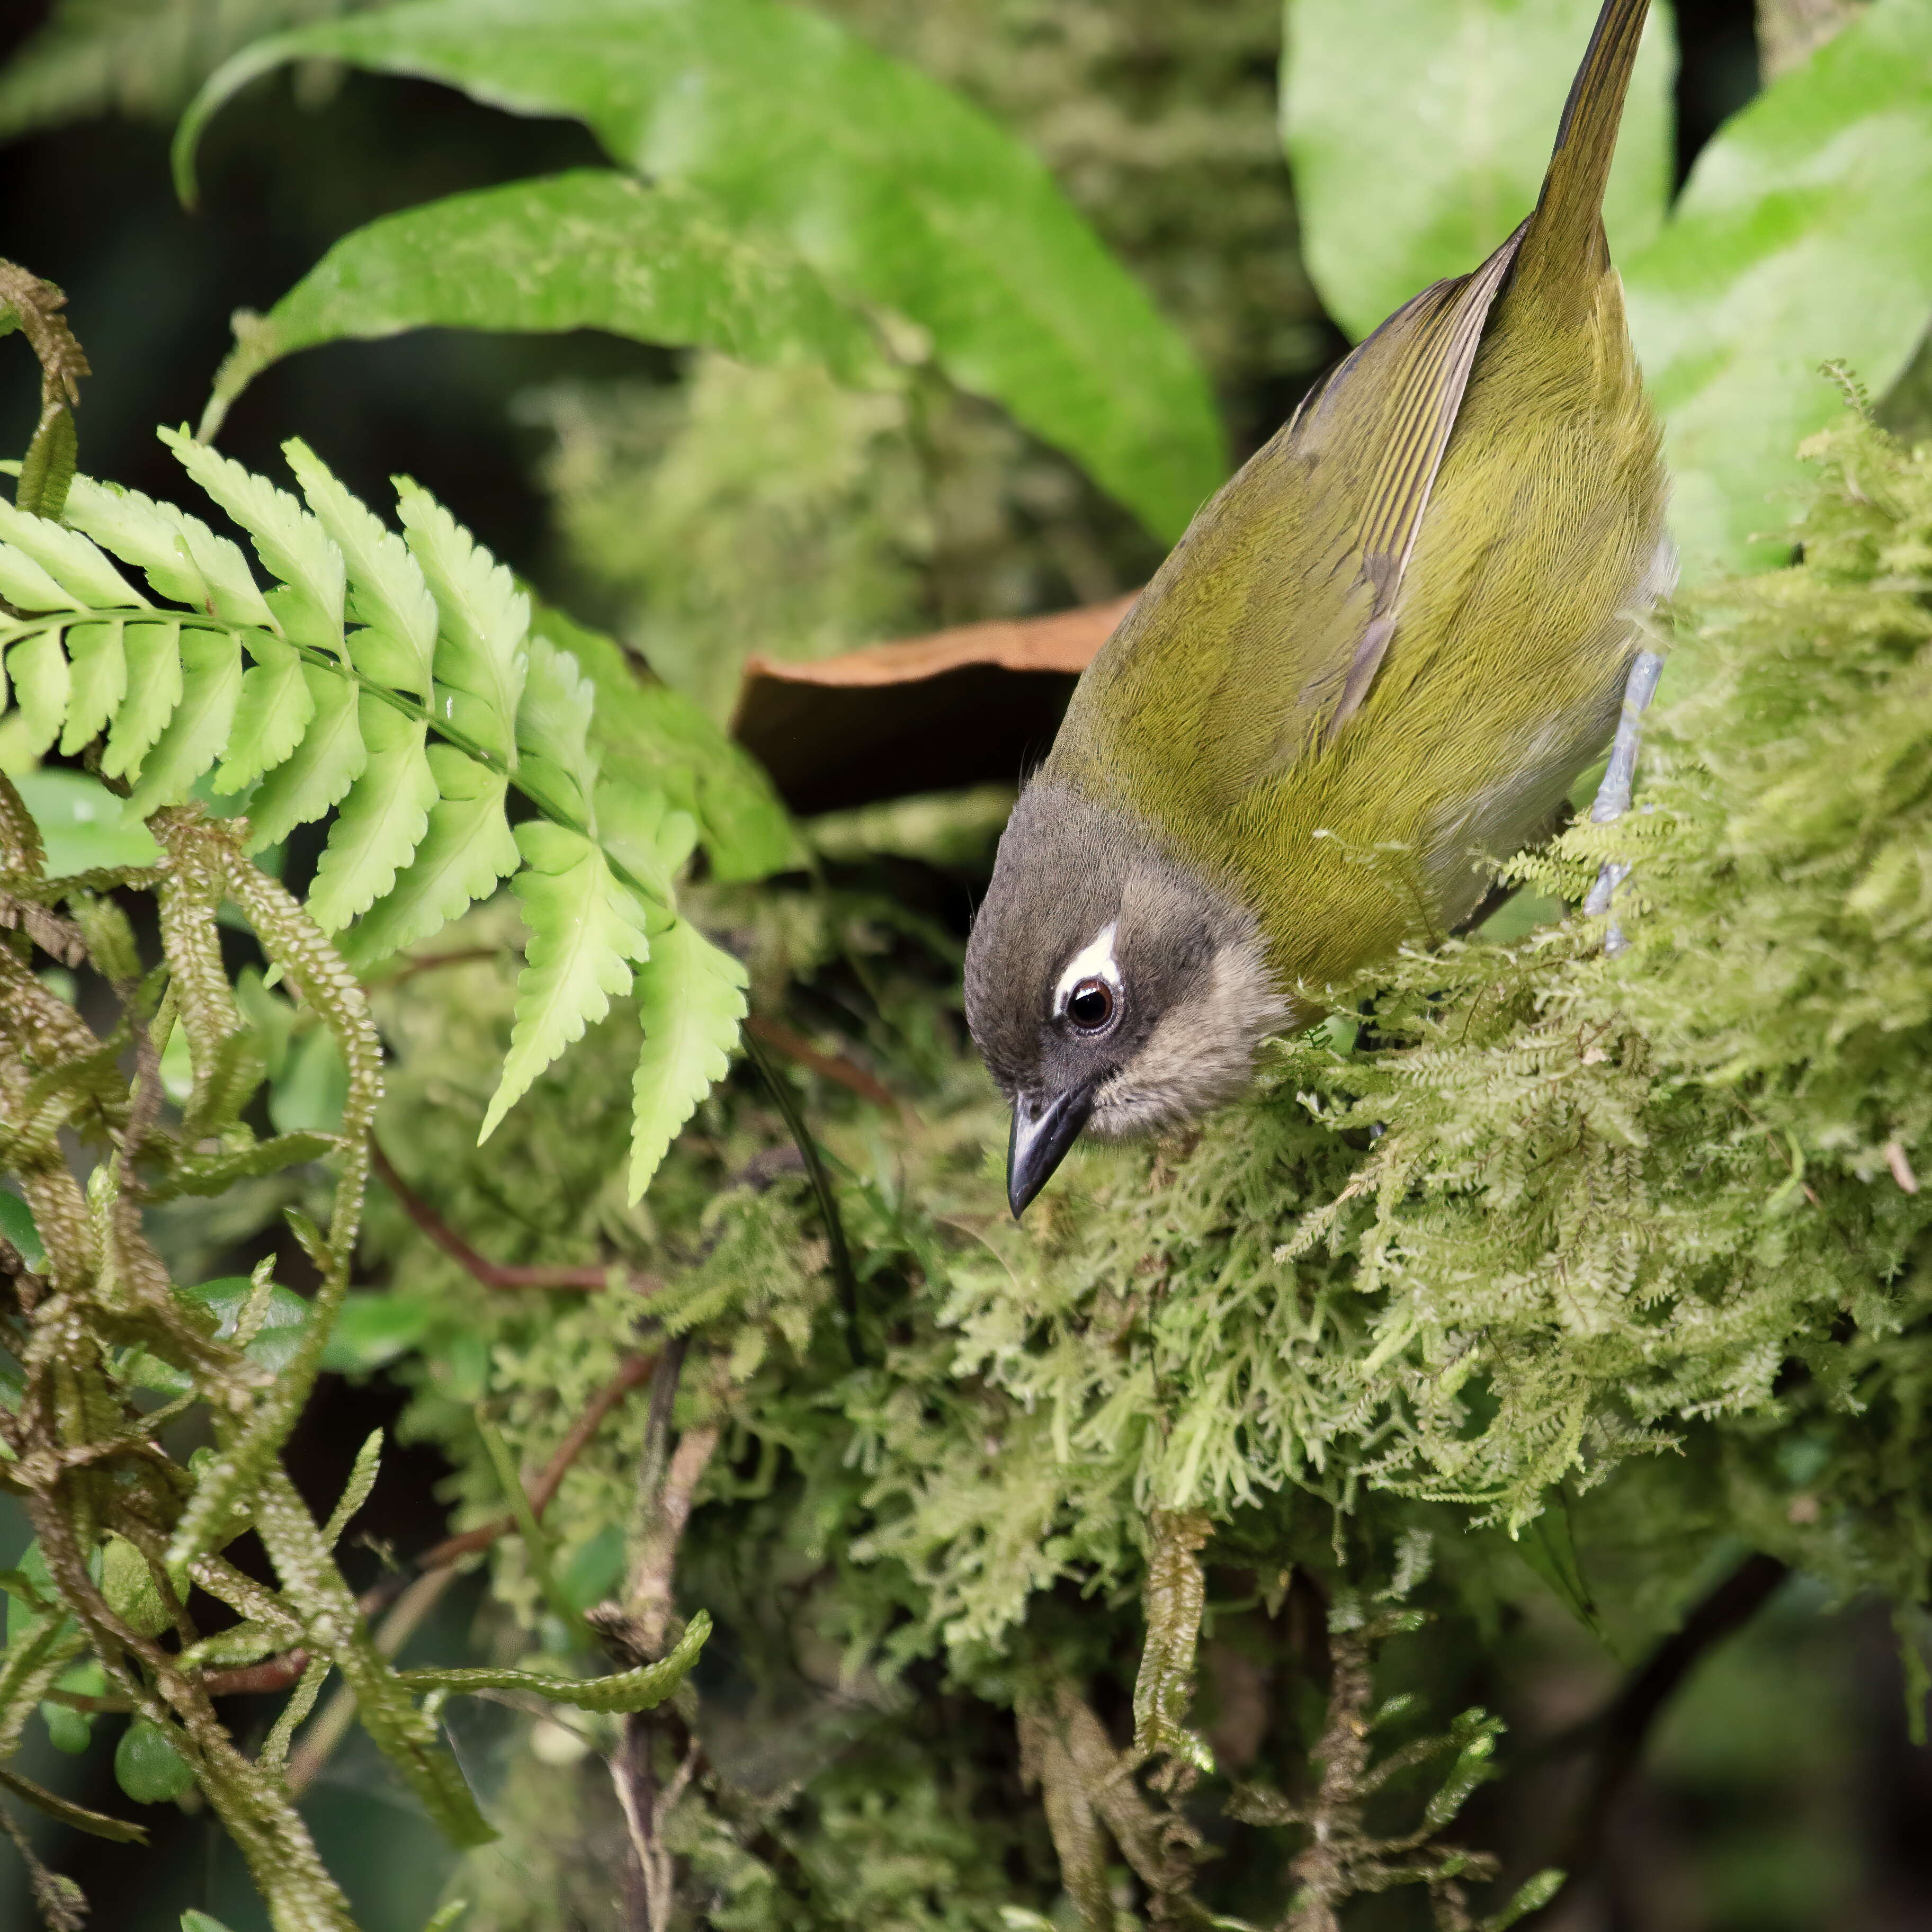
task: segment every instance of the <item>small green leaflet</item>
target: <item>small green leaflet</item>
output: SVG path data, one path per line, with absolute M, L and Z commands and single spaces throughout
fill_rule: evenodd
M 526 782 L 563 783 L 559 802 L 578 817 L 592 818 L 598 764 L 590 745 L 596 693 L 589 680 L 568 653 L 539 635 L 530 639 L 527 676 L 515 724 L 518 748 L 525 755 L 522 772 Z
M 244 788 L 269 769 L 283 764 L 294 753 L 316 711 L 316 703 L 304 675 L 304 661 L 289 644 L 263 633 L 250 633 L 246 641 L 255 664 L 244 673 L 232 734 L 213 788 L 218 794 L 232 794 Z
M 37 758 L 48 750 L 58 736 L 70 696 L 70 674 L 68 660 L 62 652 L 60 630 L 53 628 L 32 634 L 13 646 L 7 655 L 6 667 L 26 730 L 27 751 Z
M 346 575 L 343 556 L 320 523 L 304 512 L 293 497 L 179 430 L 163 430 L 158 434 L 191 478 L 249 534 L 262 562 L 283 587 L 280 628 L 295 641 L 341 654 Z
M 122 640 L 126 669 L 124 699 L 111 724 L 100 767 L 104 777 L 134 777 L 140 771 L 147 753 L 162 734 L 180 701 L 183 689 L 179 622 L 130 623 Z
M 602 849 L 585 836 L 542 820 L 517 826 L 515 837 L 526 865 L 513 882 L 530 933 L 524 968 L 520 975 L 510 1049 L 478 1138 L 487 1140 L 507 1111 L 566 1046 L 581 1038 L 586 1024 L 605 1017 L 611 997 L 629 988 L 632 968 L 650 955 L 643 908 L 633 892 L 619 882 Z
M 419 568 L 405 544 L 334 478 L 306 444 L 293 438 L 283 446 L 284 453 L 315 516 L 347 562 L 349 615 L 366 628 L 350 641 L 356 668 L 364 675 L 428 703 L 431 698 L 431 672 L 438 626 L 437 607 Z
M 628 1198 L 639 1200 L 674 1139 L 714 1082 L 724 1076 L 746 1010 L 747 975 L 742 964 L 681 919 L 654 936 L 650 961 L 637 974 L 637 993 L 645 1042 L 633 1082 L 633 1138 L 628 1179 Z
M 445 712 L 457 729 L 515 766 L 514 722 L 524 682 L 530 599 L 517 589 L 508 571 L 484 551 L 442 506 L 408 478 L 396 478 L 399 511 L 409 546 L 435 597 L 441 616 L 434 668 L 438 682 L 448 688 Z
M 436 782 L 425 759 L 426 725 L 401 714 L 379 698 L 364 694 L 360 704 L 360 732 L 368 758 L 346 799 L 320 860 L 308 901 L 309 914 L 326 932 L 340 928 L 389 891 L 400 868 L 409 862 L 428 830 L 429 811 L 438 798 Z
M 389 892 L 352 927 L 342 941 L 344 957 L 359 974 L 396 952 L 433 935 L 446 921 L 460 916 L 472 901 L 487 898 L 519 867 L 521 855 L 505 818 L 506 780 L 450 747 L 431 745 L 426 754 L 439 796 L 429 811 L 427 832 Z
M 145 603 L 95 544 L 79 531 L 35 514 L 22 512 L 0 500 L 0 542 L 35 562 L 67 595 L 49 608 L 75 602 L 68 607 L 108 608 Z M 16 604 L 22 600 L 7 592 Z
M 291 756 L 264 777 L 248 803 L 250 830 L 246 847 L 252 854 L 279 843 L 298 825 L 320 818 L 345 796 L 367 764 L 367 753 L 360 729 L 358 688 L 344 678 L 305 662 L 301 672 L 313 709 L 310 722 Z
M 243 674 L 239 640 L 233 632 L 196 629 L 184 631 L 180 638 L 182 700 L 167 726 L 142 762 L 140 776 L 124 808 L 128 820 L 141 819 L 159 806 L 175 802 L 212 766 L 229 740 L 239 698 Z
M 67 646 L 72 677 L 65 725 L 58 748 L 62 757 L 72 757 L 102 731 L 126 695 L 128 673 L 121 621 L 74 624 L 67 632 Z

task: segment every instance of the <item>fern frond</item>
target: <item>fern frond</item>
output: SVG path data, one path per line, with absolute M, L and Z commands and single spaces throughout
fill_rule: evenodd
M 233 632 L 196 629 L 184 632 L 180 640 L 182 700 L 172 718 L 141 763 L 140 775 L 125 808 L 129 818 L 139 818 L 185 796 L 194 782 L 211 768 L 230 738 L 240 696 L 243 673 L 239 639 Z
M 244 673 L 231 735 L 213 786 L 218 795 L 238 792 L 292 755 L 315 713 L 316 705 L 304 676 L 304 661 L 289 644 L 262 634 L 250 634 L 245 642 L 255 664 Z
M 436 680 L 448 688 L 452 700 L 446 714 L 457 730 L 501 758 L 514 770 L 517 757 L 514 723 L 524 682 L 530 604 L 506 568 L 482 549 L 443 508 L 410 478 L 397 478 L 399 512 L 409 545 L 436 600 L 440 616 L 434 666 Z
M 0 508 L 0 593 L 20 614 L 0 616 L 0 704 L 10 675 L 28 749 L 75 754 L 102 737 L 101 774 L 132 784 L 126 812 L 140 818 L 181 804 L 206 775 L 247 814 L 246 850 L 257 852 L 334 813 L 305 910 L 360 969 L 424 938 L 511 878 L 531 932 L 507 1060 L 483 1129 L 486 1136 L 540 1072 L 634 984 L 645 1010 L 648 1040 L 637 1079 L 632 1186 L 638 1191 L 727 1058 L 744 1007 L 741 969 L 677 916 L 676 886 L 700 831 L 742 872 L 741 839 L 720 838 L 716 794 L 742 794 L 774 822 L 764 843 L 780 853 L 790 841 L 781 813 L 736 767 L 742 759 L 702 718 L 634 738 L 644 704 L 616 646 L 551 614 L 548 634 L 532 633 L 530 601 L 505 568 L 418 485 L 398 480 L 401 537 L 388 530 L 299 442 L 286 446 L 302 500 L 177 430 L 162 435 L 185 471 L 246 536 L 272 584 L 264 589 L 238 545 L 188 512 L 134 490 L 76 478 L 63 526 Z M 512 832 L 508 811 L 513 789 L 539 814 Z M 664 957 L 652 964 L 652 928 L 664 934 Z
M 305 443 L 295 438 L 284 444 L 284 454 L 314 514 L 346 561 L 349 614 L 364 629 L 350 640 L 355 668 L 362 675 L 429 703 L 438 622 L 438 609 L 419 567 L 405 544 L 337 480 Z
M 425 754 L 439 796 L 430 809 L 427 830 L 409 866 L 399 874 L 392 888 L 352 928 L 344 944 L 344 958 L 362 973 L 391 955 L 430 936 L 475 901 L 487 898 L 520 867 L 521 856 L 504 813 L 507 784 L 503 778 L 450 748 L 432 745 Z
M 122 637 L 125 672 L 123 700 L 113 715 L 101 764 L 103 775 L 111 778 L 132 776 L 139 772 L 147 753 L 162 734 L 182 700 L 183 688 L 179 621 L 128 624 Z
M 58 746 L 62 755 L 70 757 L 100 734 L 126 698 L 128 677 L 123 621 L 76 623 L 68 631 L 66 641 L 71 676 L 65 724 Z
M 637 974 L 636 987 L 645 1042 L 633 1081 L 633 1130 L 628 1182 L 629 1198 L 638 1201 L 676 1135 L 710 1088 L 728 1069 L 730 1054 L 746 1010 L 747 975 L 742 964 L 703 937 L 688 920 L 680 919 L 652 938 L 650 960 Z
M 272 593 L 277 628 L 293 641 L 345 656 L 343 626 L 346 572 L 342 554 L 320 524 L 286 493 L 180 430 L 162 430 L 160 437 L 191 478 L 249 535 L 259 559 L 282 587 Z
M 530 936 L 518 987 L 509 1053 L 478 1136 L 487 1140 L 508 1108 L 566 1046 L 581 1037 L 587 1024 L 605 1017 L 611 997 L 629 988 L 634 967 L 650 956 L 644 908 L 634 894 L 617 879 L 603 850 L 583 833 L 537 820 L 515 829 L 525 867 L 513 882 Z
M 304 661 L 302 676 L 313 707 L 310 723 L 290 756 L 265 776 L 249 801 L 250 832 L 246 848 L 252 854 L 279 842 L 298 826 L 320 818 L 343 800 L 364 770 L 368 756 L 360 728 L 359 692 L 356 684 Z
M 429 811 L 437 799 L 436 785 L 426 759 L 426 727 L 422 721 L 407 718 L 380 699 L 364 693 L 360 701 L 360 730 L 368 756 L 363 771 L 348 795 L 320 860 L 308 902 L 308 914 L 326 933 L 341 928 L 391 890 L 399 870 L 410 862 L 428 828 Z

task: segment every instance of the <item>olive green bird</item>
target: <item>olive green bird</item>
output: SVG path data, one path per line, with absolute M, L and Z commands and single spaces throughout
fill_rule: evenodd
M 1328 987 L 1415 935 L 1450 931 L 1477 908 L 1501 859 L 1551 830 L 1568 791 L 1616 728 L 1641 613 L 1675 575 L 1664 521 L 1667 484 L 1601 222 L 1603 196 L 1648 0 L 1606 0 L 1568 101 L 1535 211 L 1479 268 L 1426 290 L 1389 318 L 1310 394 L 1291 420 L 1207 505 L 1080 680 L 1054 743 L 1012 813 L 966 956 L 966 1010 L 976 1042 L 1013 1108 L 1009 1197 L 1020 1213 L 1083 1130 L 1114 1138 L 1182 1122 L 1240 1091 L 1263 1038 L 1314 1018 Z

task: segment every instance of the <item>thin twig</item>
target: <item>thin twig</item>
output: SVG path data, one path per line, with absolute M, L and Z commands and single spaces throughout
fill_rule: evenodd
M 494 1291 L 538 1290 L 597 1292 L 609 1286 L 612 1270 L 608 1264 L 506 1264 L 492 1262 L 472 1246 L 403 1178 L 373 1136 L 370 1142 L 373 1168 L 418 1229 L 481 1285 Z M 628 1274 L 628 1286 L 638 1294 L 653 1293 L 664 1285 L 660 1276 L 633 1270 Z
M 620 1608 L 613 1605 L 591 1618 L 622 1659 L 632 1665 L 662 1655 L 670 1634 L 676 1559 L 698 1485 L 722 1437 L 719 1424 L 709 1422 L 687 1429 L 668 1455 L 671 1412 L 689 1338 L 682 1336 L 666 1346 L 654 1372 L 650 1413 L 639 1462 L 640 1529 L 638 1547 Z M 660 1823 L 695 1772 L 698 1744 L 668 1706 L 664 1711 L 634 1712 L 626 1718 L 618 1748 L 608 1760 L 610 1778 L 626 1822 L 631 1856 L 626 1862 L 623 1905 L 626 1932 L 667 1932 L 674 1905 L 676 1861 L 662 1840 Z M 656 1759 L 661 1725 L 670 1720 L 683 1736 L 686 1754 L 664 1793 L 658 1792 Z
M 563 1477 L 624 1396 L 649 1378 L 657 1357 L 633 1354 L 625 1358 L 616 1373 L 592 1399 L 527 1493 L 531 1514 L 538 1520 L 560 1486 Z M 444 1539 L 417 1558 L 417 1568 L 425 1570 L 450 1564 L 488 1548 L 515 1528 L 512 1518 L 506 1515 L 490 1522 Z
M 760 1015 L 752 1015 L 745 1022 L 746 1030 L 764 1044 L 898 1118 L 903 1113 L 899 1100 L 875 1077 L 844 1056 L 825 1054 L 812 1046 L 809 1041 L 784 1024 Z
M 790 1090 L 772 1066 L 754 1036 L 748 1032 L 745 1039 L 746 1050 L 771 1092 L 803 1160 L 820 1209 L 844 1315 L 848 1351 L 854 1367 L 866 1366 L 859 1330 L 859 1306 L 857 1285 L 841 1215 L 819 1148 Z
M 363 983 L 372 986 L 388 986 L 399 984 L 418 974 L 447 967 L 499 958 L 512 950 L 494 946 L 478 946 L 452 950 L 444 952 L 403 956 L 392 962 L 387 969 L 368 976 Z

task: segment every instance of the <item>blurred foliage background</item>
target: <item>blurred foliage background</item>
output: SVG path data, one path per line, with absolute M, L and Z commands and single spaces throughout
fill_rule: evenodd
M 1030 1928 L 1079 1922 L 1035 1794 L 1052 1789 L 1052 1684 L 1076 1677 L 1118 1744 L 1132 1721 L 1149 1467 L 1106 1436 L 1112 1354 L 1127 1354 L 1137 1251 L 1208 1299 L 1217 1242 L 1258 1255 L 1361 1157 L 1312 1136 L 1298 1092 L 1324 1092 L 1338 1108 L 1373 1084 L 1297 1063 L 1254 1109 L 1180 1150 L 1162 1149 L 1172 1221 L 1137 1220 L 1147 1159 L 1095 1155 L 1064 1216 L 1022 1250 L 987 1215 L 1001 1129 L 958 1018 L 956 969 L 1012 772 L 973 798 L 894 803 L 808 826 L 810 867 L 758 886 L 700 880 L 696 914 L 747 966 L 778 1078 L 830 1150 L 866 1312 L 884 1368 L 853 1371 L 836 1313 L 825 1230 L 779 1108 L 741 1060 L 638 1204 L 621 1184 L 638 1025 L 620 1010 L 538 1081 L 478 1151 L 514 992 L 515 920 L 503 903 L 480 907 L 435 950 L 371 982 L 389 1052 L 379 1140 L 402 1179 L 372 1192 L 357 1296 L 286 1460 L 307 1497 L 326 1509 L 373 1429 L 388 1432 L 381 1477 L 344 1560 L 358 1588 L 489 1521 L 502 1503 L 474 1417 L 483 1402 L 527 1473 L 644 1349 L 659 1366 L 604 1410 L 544 1519 L 552 1562 L 577 1609 L 616 1587 L 634 1521 L 640 1465 L 680 1442 L 711 1444 L 676 1576 L 678 1604 L 716 1618 L 699 1679 L 704 1778 L 670 1840 L 682 1923 Z M 1470 1706 L 1499 1712 L 1507 1777 L 1474 1792 L 1457 1839 L 1496 1851 L 1513 1882 L 1550 1863 L 1580 1876 L 1540 1922 L 1565 1932 L 1778 1932 L 1932 1926 L 1932 1766 L 1912 1736 L 1924 1524 L 1916 1357 L 1859 1358 L 1874 1420 L 1812 1396 L 1778 1366 L 1786 1333 L 1922 1348 L 1923 1261 L 1915 1223 L 1857 1232 L 1902 1299 L 1882 1318 L 1783 1305 L 1748 1336 L 1772 1352 L 1762 1402 L 1728 1436 L 1696 1404 L 1663 1455 L 1637 1456 L 1516 1544 L 1435 1489 L 1371 1496 L 1337 1376 L 1293 1398 L 1330 1462 L 1282 1453 L 1289 1486 L 1217 1504 L 1197 1721 L 1226 1776 L 1292 1789 L 1322 1732 L 1327 1618 L 1349 1589 L 1425 1606 L 1435 1621 L 1388 1644 L 1377 1700 L 1413 1694 L 1426 1730 Z M 745 657 L 826 657 L 873 640 L 1099 602 L 1143 582 L 1163 541 L 1063 449 L 920 358 L 881 386 L 582 331 L 419 330 L 275 362 L 233 404 L 221 447 L 259 472 L 298 434 L 370 501 L 406 471 L 550 603 L 609 632 L 716 720 L 728 719 Z M 447 86 L 309 58 L 241 95 L 209 124 L 185 212 L 170 178 L 170 134 L 200 84 L 232 52 L 274 28 L 368 10 L 323 0 L 65 0 L 0 22 L 0 251 L 58 284 L 93 369 L 78 416 L 84 469 L 166 499 L 182 494 L 154 424 L 195 422 L 230 344 L 231 312 L 267 309 L 340 238 L 380 217 L 534 175 L 600 165 L 604 152 L 581 123 L 496 112 Z M 1360 322 L 1324 307 L 1283 164 L 1277 0 L 819 0 L 818 10 L 976 103 L 1042 159 L 1070 202 L 1178 329 L 1210 382 L 1233 460 L 1257 448 Z M 450 1707 L 448 1738 L 503 1837 L 460 1860 L 354 1731 L 321 1755 L 302 1806 L 325 1858 L 369 1932 L 417 1932 L 442 1900 L 467 1900 L 476 1932 L 622 1924 L 624 1827 L 602 1756 L 611 1735 L 486 1702 Z M 204 1808 L 148 1806 L 152 1849 L 106 1844 L 36 1822 L 35 1842 L 85 1883 L 98 1928 L 172 1932 L 186 1910 L 234 1931 L 266 1924 L 240 1861 Z M 1658 81 L 1657 152 L 1678 185 L 1713 134 L 1757 93 L 1761 62 L 1796 68 L 1804 9 L 1678 0 L 1677 73 Z M 305 1263 L 278 1220 L 327 1201 L 319 1168 L 176 1204 L 151 1217 L 175 1280 L 242 1276 L 273 1256 L 278 1280 L 306 1288 Z M 403 1661 L 501 1660 L 538 1642 L 572 1652 L 520 1540 L 503 1539 L 440 1589 L 408 1638 Z M 108 1811 L 115 1720 L 58 1735 L 37 1721 L 13 1768 Z M 1288 1852 L 1208 1825 L 1214 1910 L 1267 1923 L 1282 1909 Z M 488 1286 L 424 1228 L 459 1232 L 499 1268 L 608 1265 L 634 1284 L 587 1294 Z M 1433 967 L 1396 986 L 1377 1024 L 1414 1044 L 1417 1002 L 1480 999 L 1481 964 Z M 276 1076 L 273 1105 L 326 1121 L 337 1075 L 299 1042 Z M 1588 1814 L 1600 1713 L 1634 1723 L 1642 1763 Z M 1743 1574 L 1638 1724 L 1645 1659 Z M 0 447 L 24 447 L 37 410 L 25 352 L 0 383 Z M 1431 1922 L 1415 1888 L 1357 1898 L 1351 1932 Z M 1923 356 L 1887 401 L 1910 431 L 1932 424 Z M 1360 1360 L 1376 1348 L 1340 1293 L 1325 1347 Z M 0 1855 L 0 1924 L 32 1922 L 26 1880 Z M 1866 637 L 1808 576 L 1821 634 Z M 1758 702 L 1759 661 L 1741 653 L 1718 688 Z M 224 1706 L 232 1728 L 259 1740 L 274 1700 Z M 291 838 L 284 876 L 306 884 L 320 841 Z M 1908 1088 L 1924 1052 L 1922 1017 L 1900 1021 Z M 0 1564 L 27 1532 L 0 1499 Z M 668 1754 L 691 1735 L 687 1714 L 648 1737 Z M 1354 1267 L 1359 1229 L 1310 1264 Z

